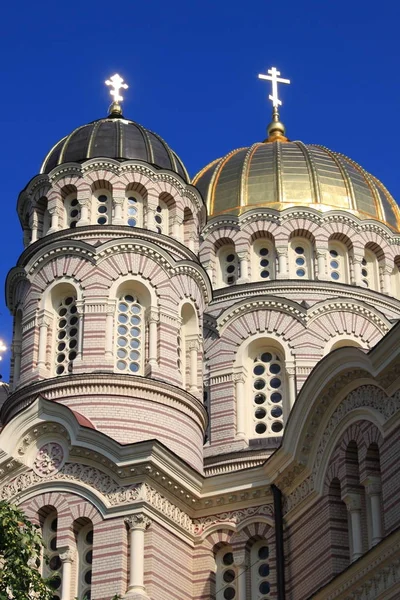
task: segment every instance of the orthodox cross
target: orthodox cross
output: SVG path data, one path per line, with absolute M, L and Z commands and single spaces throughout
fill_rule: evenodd
M 123 101 L 123 97 L 119 93 L 120 89 L 127 89 L 129 86 L 125 83 L 123 78 L 121 78 L 119 74 L 114 74 L 111 78 L 105 81 L 105 85 L 114 87 L 110 90 L 110 94 L 113 96 L 115 104 Z
M 274 67 L 268 70 L 268 75 L 260 74 L 257 77 L 264 80 L 268 80 L 272 82 L 272 94 L 268 96 L 272 103 L 274 109 L 278 109 L 279 105 L 282 105 L 282 101 L 278 97 L 278 83 L 290 84 L 290 80 L 278 77 L 282 74 Z

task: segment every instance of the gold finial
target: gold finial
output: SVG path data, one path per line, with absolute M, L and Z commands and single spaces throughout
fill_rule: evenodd
M 268 125 L 267 130 L 268 138 L 264 141 L 268 142 L 278 141 L 286 141 L 289 139 L 285 137 L 285 126 L 280 122 L 278 108 L 282 103 L 278 96 L 278 83 L 290 84 L 290 80 L 281 78 L 279 77 L 281 73 L 274 67 L 268 70 L 268 75 L 260 74 L 257 76 L 261 79 L 271 81 L 272 85 L 272 94 L 269 95 L 269 98 L 272 102 L 273 107 L 272 116 L 272 122 Z
M 125 83 L 124 84 L 124 79 L 120 77 L 120 75 L 116 73 L 109 79 L 104 82 L 108 86 L 112 86 L 113 89 L 110 90 L 110 93 L 114 100 L 109 109 L 109 116 L 122 116 L 122 108 L 119 102 L 123 101 L 123 97 L 119 93 L 120 89 L 128 89 L 129 86 Z

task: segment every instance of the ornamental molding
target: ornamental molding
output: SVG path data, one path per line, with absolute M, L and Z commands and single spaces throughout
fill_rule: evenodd
M 204 534 L 205 530 L 215 525 L 220 525 L 222 529 L 226 523 L 234 524 L 239 527 L 242 522 L 251 518 L 256 520 L 256 517 L 265 516 L 272 518 L 274 513 L 273 510 L 273 506 L 269 504 L 265 506 L 265 504 L 257 507 L 251 507 L 238 510 L 219 513 L 215 515 L 205 517 L 193 520 L 193 525 L 194 533 L 198 536 Z
M 140 530 L 144 531 L 152 524 L 152 520 L 143 513 L 136 513 L 131 515 L 124 520 L 129 530 Z
M 308 496 L 316 491 L 321 493 L 323 484 L 322 463 L 326 464 L 328 458 L 326 454 L 327 448 L 334 438 L 334 433 L 342 422 L 347 420 L 350 413 L 358 409 L 371 408 L 380 413 L 385 421 L 389 420 L 400 408 L 400 394 L 388 399 L 381 389 L 372 385 L 364 385 L 349 393 L 341 402 L 332 414 L 322 434 L 318 436 L 320 440 L 316 452 L 311 474 L 300 483 L 296 487 L 285 499 L 285 512 L 289 512 L 298 506 Z M 319 425 L 325 411 L 316 409 L 313 413 L 313 418 L 309 427 L 305 432 L 304 439 L 308 441 L 302 446 L 302 458 L 301 463 L 294 466 L 290 471 L 286 472 L 284 477 L 279 478 L 278 483 L 282 488 L 290 489 L 304 472 L 307 458 L 311 451 L 314 439 L 317 435 Z M 326 394 L 322 396 L 321 403 L 323 407 L 327 408 L 337 395 L 342 387 L 366 374 L 362 371 L 353 371 L 344 377 L 340 378 L 335 386 Z
M 393 594 L 400 581 L 400 539 L 399 534 L 393 533 L 366 553 L 362 557 L 334 579 L 312 597 L 316 600 L 375 600 L 379 598 L 396 598 Z
M 250 224 L 268 221 L 279 227 L 291 220 L 300 218 L 308 221 L 311 225 L 315 225 L 322 229 L 326 227 L 330 234 L 331 232 L 328 226 L 333 223 L 339 223 L 351 228 L 355 233 L 372 232 L 377 234 L 388 243 L 392 245 L 398 245 L 400 242 L 400 235 L 394 232 L 382 223 L 373 220 L 363 221 L 352 215 L 343 211 L 342 213 L 336 212 L 325 213 L 321 215 L 315 209 L 295 208 L 289 208 L 282 211 L 276 211 L 266 208 L 247 210 L 239 216 L 231 215 L 226 215 L 213 217 L 211 222 L 206 225 L 202 231 L 205 239 L 212 233 L 222 228 L 222 230 L 228 226 L 237 230 L 242 230 Z
M 218 309 L 220 304 L 241 300 L 245 300 L 249 297 L 255 299 L 259 296 L 272 295 L 276 296 L 292 294 L 294 298 L 298 298 L 300 293 L 302 297 L 318 294 L 323 298 L 322 303 L 327 297 L 332 296 L 340 297 L 339 303 L 342 302 L 346 303 L 348 298 L 349 304 L 360 302 L 365 306 L 366 302 L 383 313 L 398 314 L 400 307 L 400 301 L 383 294 L 366 289 L 362 290 L 358 287 L 354 286 L 339 284 L 332 282 L 327 283 L 323 280 L 294 282 L 290 280 L 274 280 L 271 282 L 249 283 L 228 288 L 221 288 L 213 291 L 213 299 L 208 309 Z M 306 311 L 302 309 L 302 315 Z M 312 307 L 310 311 L 315 310 Z M 295 300 L 292 301 L 297 304 Z
M 56 474 L 62 467 L 65 460 L 64 448 L 56 442 L 48 442 L 40 447 L 33 462 L 33 469 L 35 473 L 42 477 L 50 476 Z
M 299 308 L 297 308 L 292 304 L 284 300 L 260 299 L 246 302 L 238 306 L 235 306 L 228 312 L 219 317 L 218 322 L 219 328 L 221 329 L 230 321 L 250 311 L 257 310 L 277 310 L 291 315 L 298 320 L 305 323 L 305 313 Z
M 41 437 L 51 435 L 52 437 L 56 436 L 60 436 L 64 439 L 69 443 L 71 441 L 69 435 L 67 431 L 63 426 L 53 422 L 47 421 L 47 422 L 36 426 L 32 428 L 24 435 L 19 444 L 17 451 L 19 456 L 24 456 L 28 450 L 35 440 Z M 2 474 L 0 471 L 0 475 Z
M 140 397 L 144 400 L 156 402 L 189 415 L 198 425 L 205 427 L 207 420 L 206 412 L 202 402 L 190 393 L 166 383 L 156 380 L 148 380 L 140 376 L 109 373 L 96 373 L 94 374 L 70 375 L 66 378 L 55 378 L 42 380 L 31 385 L 17 390 L 8 397 L 3 407 L 4 422 L 7 422 L 17 412 L 25 408 L 34 402 L 39 395 L 50 401 L 56 401 L 61 397 L 78 397 L 84 394 L 109 397 L 115 395 L 125 396 L 130 398 L 136 389 L 140 389 Z

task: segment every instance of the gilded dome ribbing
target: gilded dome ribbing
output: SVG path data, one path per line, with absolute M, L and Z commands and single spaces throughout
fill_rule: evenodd
M 262 207 L 280 210 L 291 207 L 302 206 L 310 207 L 325 212 L 329 210 L 345 210 L 363 219 L 373 218 L 385 223 L 396 230 L 400 230 L 400 210 L 394 199 L 381 182 L 348 157 L 318 145 L 307 145 L 299 141 L 286 142 L 276 141 L 272 143 L 256 143 L 249 147 L 240 148 L 209 164 L 194 177 L 193 183 L 199 190 L 207 204 L 209 217 L 225 214 L 240 214 L 248 210 Z
M 135 122 L 111 115 L 106 118 L 97 120 L 77 128 L 69 135 L 60 140 L 51 150 L 45 159 L 41 168 L 41 173 L 48 173 L 58 165 L 69 162 L 82 162 L 89 159 L 102 157 L 120 160 L 140 160 L 154 165 L 159 168 L 170 170 L 178 174 L 187 182 L 189 181 L 188 174 L 182 162 L 176 154 L 161 137 Z

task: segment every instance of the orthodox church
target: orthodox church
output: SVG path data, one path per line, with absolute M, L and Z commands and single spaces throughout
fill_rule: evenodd
M 18 195 L 17 208 L 26 247 L 6 280 L 7 304 L 14 318 L 10 390 L 2 405 L 0 443 L 0 498 L 18 504 L 41 529 L 50 561 L 41 567 L 44 575 L 55 574 L 53 600 L 109 600 L 116 594 L 127 600 L 387 600 L 400 598 L 400 323 L 400 209 L 384 185 L 350 158 L 328 148 L 289 140 L 278 115 L 280 73 L 274 68 L 261 77 L 272 82 L 273 116 L 265 139 L 216 159 L 190 180 L 183 162 L 160 136 L 122 115 L 120 90 L 128 87 L 117 74 L 107 81 L 114 99 L 107 116 L 75 129 L 49 151 L 39 172 Z

